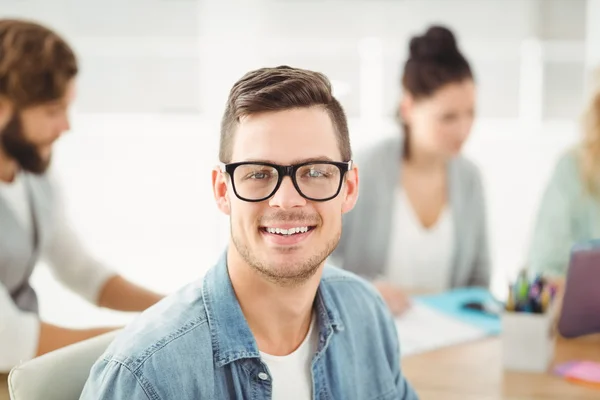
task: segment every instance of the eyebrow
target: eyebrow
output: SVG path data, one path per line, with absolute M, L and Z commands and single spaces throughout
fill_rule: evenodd
M 335 161 L 329 157 L 325 156 L 319 156 L 317 157 L 313 157 L 301 159 L 296 159 L 291 162 L 292 163 L 287 163 L 287 165 L 293 165 L 310 162 L 330 161 Z M 258 159 L 252 158 L 250 159 L 245 160 L 242 162 L 260 162 L 280 165 L 280 164 L 272 160 L 266 159 Z

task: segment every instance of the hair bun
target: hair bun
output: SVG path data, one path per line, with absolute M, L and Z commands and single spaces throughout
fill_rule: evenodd
M 410 58 L 417 59 L 446 60 L 456 58 L 462 56 L 458 48 L 456 39 L 453 33 L 448 28 L 441 26 L 430 26 L 425 34 L 413 37 L 410 42 Z

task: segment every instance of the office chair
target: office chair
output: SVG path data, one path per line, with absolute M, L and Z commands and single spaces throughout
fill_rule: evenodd
M 110 332 L 94 338 L 71 345 L 44 355 L 22 364 L 12 369 L 8 378 L 9 392 L 12 400 L 78 400 L 93 364 L 103 354 L 118 332 Z

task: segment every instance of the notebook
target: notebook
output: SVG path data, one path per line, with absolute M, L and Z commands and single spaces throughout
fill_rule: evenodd
M 588 361 L 573 361 L 559 365 L 555 369 L 555 373 L 562 376 L 566 379 L 572 382 L 595 388 L 600 389 L 600 363 Z
M 408 356 L 477 340 L 499 334 L 501 329 L 500 318 L 476 311 L 463 308 L 464 303 L 476 301 L 482 302 L 495 300 L 488 291 L 478 288 L 462 288 L 446 292 L 442 294 L 429 296 L 421 296 L 414 298 L 412 307 L 404 314 L 395 320 L 399 336 L 402 357 Z

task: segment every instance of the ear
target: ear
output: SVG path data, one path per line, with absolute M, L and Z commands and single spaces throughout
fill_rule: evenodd
M 11 102 L 5 97 L 0 95 L 0 130 L 9 123 L 13 116 L 14 108 Z
M 224 173 L 218 165 L 212 171 L 212 180 L 213 192 L 216 203 L 220 211 L 227 215 L 230 215 L 231 210 L 228 193 L 228 176 L 225 172 Z
M 343 194 L 342 213 L 345 214 L 353 209 L 358 199 L 359 191 L 359 178 L 358 167 L 353 164 L 353 168 L 345 174 L 345 179 L 343 187 Z
M 408 123 L 410 122 L 414 103 L 414 98 L 409 94 L 405 94 L 402 98 L 399 105 L 399 115 L 402 121 Z

